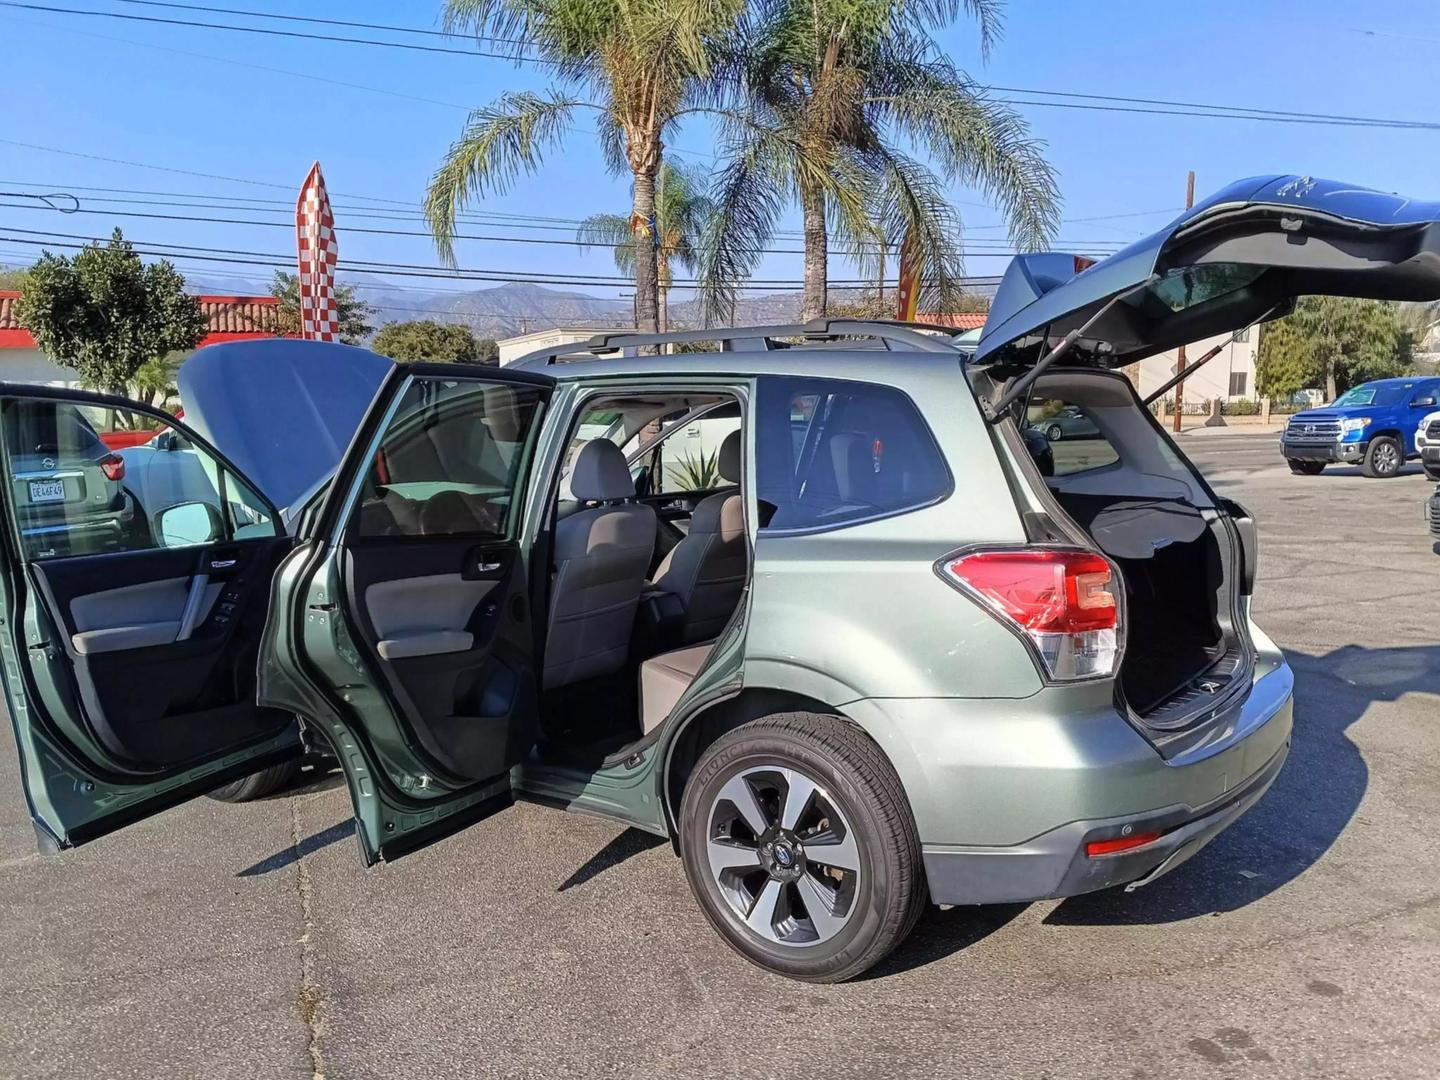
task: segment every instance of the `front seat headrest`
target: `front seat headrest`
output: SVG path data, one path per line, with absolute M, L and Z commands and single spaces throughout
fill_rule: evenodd
M 609 501 L 635 497 L 636 491 L 624 455 L 614 443 L 605 438 L 597 438 L 586 443 L 577 454 L 570 476 L 570 490 L 575 498 L 585 501 Z
M 739 484 L 742 473 L 742 448 L 741 431 L 737 429 L 725 437 L 718 452 L 717 469 L 722 479 L 733 484 Z

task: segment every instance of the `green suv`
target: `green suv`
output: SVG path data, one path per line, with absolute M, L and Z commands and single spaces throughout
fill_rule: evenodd
M 63 556 L 21 543 L 24 524 L 8 501 L 3 536 L 4 679 L 29 803 L 42 849 L 73 847 L 234 780 L 327 746 L 352 793 L 360 851 L 366 861 L 393 860 L 508 805 L 515 798 L 609 817 L 672 840 L 702 912 L 750 961 L 801 980 L 834 981 L 855 976 L 883 958 L 913 927 L 924 905 L 1028 901 L 1123 885 L 1133 889 L 1177 867 L 1259 799 L 1283 766 L 1291 737 L 1292 675 L 1281 652 L 1250 620 L 1256 526 L 1239 505 L 1216 495 L 1113 368 L 1283 312 L 1296 292 L 1440 296 L 1435 208 L 1372 194 L 1359 220 L 1344 197 L 1356 190 L 1291 177 L 1237 184 L 1150 239 L 1092 267 L 1069 256 L 1041 255 L 1016 261 L 997 293 L 985 335 L 973 350 L 916 327 L 839 321 L 794 326 L 607 338 L 533 355 L 511 366 L 373 365 L 364 351 L 310 343 L 271 343 L 294 362 L 258 377 L 254 365 L 226 364 L 232 345 L 203 350 L 183 370 L 193 488 L 151 503 L 155 546 L 141 550 Z M 25 467 L 14 417 L 69 405 L 144 411 L 140 405 L 70 391 L 0 387 L 0 444 L 12 476 Z M 1067 410 L 1083 412 L 1098 433 L 1053 444 L 1053 468 L 1042 474 L 1021 431 Z M 185 392 L 186 372 L 221 371 L 219 398 Z M 719 351 L 637 356 L 657 345 L 706 339 Z M 320 471 L 311 479 L 250 471 L 306 459 Z M 306 362 L 305 349 L 343 350 L 342 363 Z M 264 381 L 243 416 L 245 379 Z

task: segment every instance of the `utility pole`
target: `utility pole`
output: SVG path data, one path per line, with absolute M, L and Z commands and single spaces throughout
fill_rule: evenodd
M 1175 406 L 1172 431 L 1177 434 L 1181 433 L 1183 404 L 1183 380 L 1175 386 Z M 1186 190 L 1186 210 L 1192 209 L 1194 200 L 1195 172 L 1192 170 L 1188 172 Z M 1187 362 L 1186 347 L 1182 345 L 1177 348 L 1177 361 L 1176 374 L 1181 374 L 1185 371 Z

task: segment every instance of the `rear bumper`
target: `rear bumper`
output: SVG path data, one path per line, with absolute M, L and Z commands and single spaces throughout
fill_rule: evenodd
M 1178 867 L 1253 806 L 1273 784 L 1288 756 L 1293 709 L 1293 675 L 1283 661 L 1256 680 L 1243 710 L 1240 738 L 1218 752 L 1155 766 L 1169 775 L 1169 785 L 1176 793 L 1193 786 L 1187 774 L 1220 770 L 1218 793 L 1197 802 L 1178 801 L 1146 810 L 1105 817 L 1079 817 L 1013 846 L 921 845 L 933 903 L 966 904 L 1022 902 L 1081 894 L 1120 885 L 1141 886 Z M 1158 839 L 1128 852 L 1090 857 L 1085 852 L 1089 842 L 1160 832 Z M 1118 786 L 1126 781 L 1118 774 L 1112 778 Z
M 938 904 L 974 904 L 1020 902 L 1077 895 L 1122 885 L 1137 889 L 1181 865 L 1258 802 L 1278 776 L 1290 750 L 1288 741 L 1263 769 L 1217 802 L 1198 809 L 1175 807 L 1149 814 L 1098 821 L 1076 821 L 1034 839 L 1020 848 L 965 851 L 924 849 L 924 860 L 932 901 Z M 1090 857 L 1085 853 L 1088 843 L 1154 832 L 1163 834 L 1156 840 L 1128 852 Z
M 1282 439 L 1281 446 L 1283 455 L 1286 459 L 1332 463 L 1353 463 L 1361 461 L 1364 457 L 1366 447 L 1364 443 L 1335 442 L 1321 443 L 1306 443 L 1288 442 Z

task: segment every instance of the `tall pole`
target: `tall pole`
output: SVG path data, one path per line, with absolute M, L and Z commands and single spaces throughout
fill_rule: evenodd
M 1183 399 L 1183 380 L 1175 386 L 1175 406 L 1172 431 L 1180 434 L 1182 423 Z M 1188 172 L 1186 190 L 1186 210 L 1192 209 L 1194 200 L 1195 172 L 1192 170 Z M 1182 345 L 1177 348 L 1177 362 L 1176 373 L 1181 374 L 1185 371 L 1187 362 L 1186 347 Z

